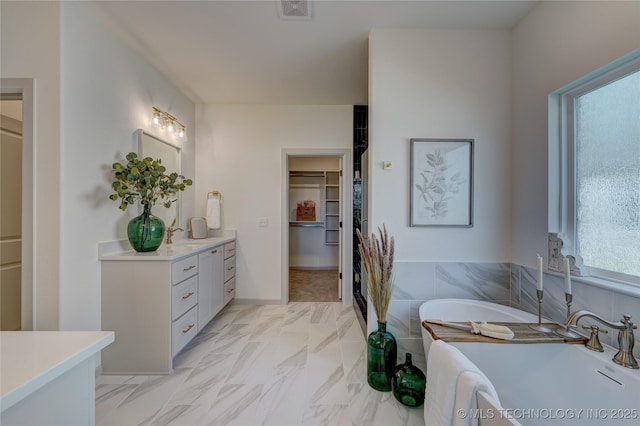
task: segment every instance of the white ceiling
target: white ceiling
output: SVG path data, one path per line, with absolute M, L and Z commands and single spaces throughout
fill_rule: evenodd
M 276 0 L 148 1 L 100 1 L 93 3 L 96 11 L 123 39 L 170 79 L 175 85 L 196 103 L 301 104 L 367 104 L 368 33 L 373 28 L 421 28 L 500 29 L 511 28 L 528 13 L 538 1 L 469 1 L 393 0 L 389 1 L 355 0 L 315 0 L 312 5 L 312 20 L 284 20 L 279 18 Z

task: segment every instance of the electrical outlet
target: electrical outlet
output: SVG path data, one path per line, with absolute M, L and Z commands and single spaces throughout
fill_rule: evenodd
M 266 217 L 262 217 L 258 218 L 258 227 L 268 227 L 268 218 Z

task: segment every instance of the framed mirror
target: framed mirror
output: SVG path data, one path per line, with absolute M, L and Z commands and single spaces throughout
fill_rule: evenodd
M 149 157 L 156 159 L 162 159 L 161 163 L 166 169 L 167 174 L 174 172 L 181 174 L 181 156 L 180 147 L 176 146 L 153 135 L 139 128 L 136 132 L 137 147 L 137 151 L 140 158 Z M 170 226 L 175 219 L 175 226 L 181 226 L 181 197 L 179 192 L 176 196 L 176 201 L 168 208 L 164 207 L 161 203 L 157 203 L 152 209 L 152 214 L 162 219 L 166 227 Z

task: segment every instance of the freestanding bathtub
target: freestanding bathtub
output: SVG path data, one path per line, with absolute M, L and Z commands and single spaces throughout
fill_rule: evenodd
M 480 425 L 520 424 L 525 425 L 640 425 L 640 371 L 621 367 L 611 360 L 616 350 L 605 345 L 605 352 L 594 352 L 579 344 L 549 343 L 527 344 L 505 344 L 452 342 L 455 346 L 485 373 L 494 386 L 500 399 L 500 404 L 480 394 L 478 399 L 479 413 L 470 413 L 480 418 Z M 439 319 L 448 321 L 537 322 L 537 316 L 509 307 L 488 302 L 460 299 L 438 299 L 422 303 L 419 312 L 421 322 L 427 319 Z M 422 334 L 426 357 L 433 338 L 423 327 Z M 587 318 L 580 324 L 590 324 Z

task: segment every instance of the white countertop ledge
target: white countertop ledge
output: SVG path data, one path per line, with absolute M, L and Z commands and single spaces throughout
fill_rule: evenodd
M 1 331 L 0 336 L 0 408 L 4 411 L 58 377 L 95 354 L 114 341 L 114 332 L 110 331 Z
M 134 251 L 126 240 L 102 242 L 98 243 L 98 258 L 102 261 L 170 261 L 175 260 L 215 247 L 234 241 L 236 238 L 235 230 L 229 232 L 225 232 L 221 235 L 202 239 L 186 239 L 174 240 L 173 244 L 168 245 L 164 242 L 156 251 L 150 252 L 138 252 Z

